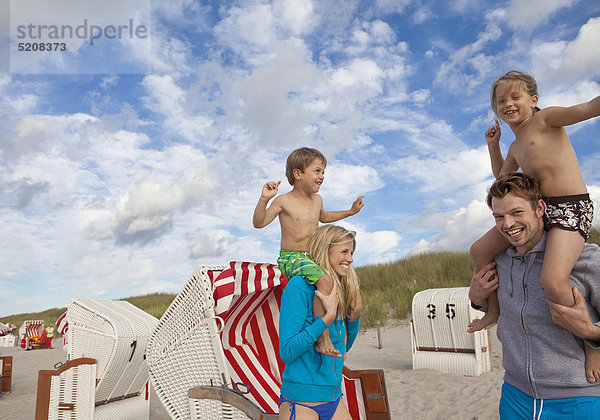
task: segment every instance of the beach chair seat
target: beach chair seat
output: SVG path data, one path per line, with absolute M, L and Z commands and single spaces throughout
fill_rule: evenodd
M 454 373 L 466 376 L 477 376 L 491 370 L 491 360 L 489 348 L 489 334 L 488 330 L 479 331 L 474 333 L 467 333 L 467 327 L 473 318 L 483 317 L 484 313 L 474 310 L 471 306 L 468 296 L 469 287 L 429 289 L 414 294 L 412 304 L 412 311 L 411 332 L 413 369 L 425 368 L 438 370 L 447 373 Z
M 159 398 L 173 419 L 241 418 L 269 418 L 278 412 L 278 401 L 284 364 L 279 357 L 278 326 L 281 296 L 287 280 L 275 265 L 244 262 L 232 262 L 227 266 L 199 266 L 162 317 L 149 343 L 148 361 L 151 377 Z M 344 380 L 344 398 L 352 398 L 347 404 L 356 420 L 366 418 L 364 390 L 358 378 Z M 187 366 L 210 365 L 212 369 L 196 370 Z M 225 396 L 234 396 L 239 405 L 231 403 Z M 216 400 L 208 398 L 218 390 L 220 397 Z M 188 348 L 198 349 L 192 352 L 184 350 Z

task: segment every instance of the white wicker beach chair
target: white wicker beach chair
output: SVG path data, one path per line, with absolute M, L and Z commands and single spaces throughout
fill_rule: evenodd
M 12 347 L 16 346 L 17 342 L 17 338 L 15 335 L 9 334 L 8 335 L 0 336 L 0 347 Z
M 149 415 L 149 375 L 145 357 L 148 338 L 159 321 L 155 318 L 125 301 L 78 299 L 71 299 L 67 308 L 68 336 L 68 364 L 55 371 L 47 371 L 46 376 L 52 377 L 51 384 L 38 389 L 38 399 L 50 401 L 40 405 L 48 411 L 48 418 L 64 418 L 82 420 L 148 419 Z M 71 370 L 69 363 L 83 360 L 93 360 L 93 366 Z M 84 407 L 77 410 L 77 414 L 72 414 L 77 406 Z
M 482 373 L 490 371 L 489 330 L 479 331 L 471 334 L 467 332 L 467 326 L 472 319 L 483 316 L 482 312 L 474 310 L 470 304 L 467 287 L 451 288 L 430 289 L 416 293 L 413 298 L 411 330 L 413 357 L 413 369 L 425 368 L 438 370 L 447 373 L 454 373 L 466 376 L 478 376 Z
M 20 337 L 21 341 L 21 346 L 24 348 L 45 348 L 46 346 L 45 339 L 46 333 L 43 320 L 26 320 L 22 325 L 19 330 Z
M 150 374 L 159 398 L 173 419 L 267 419 L 276 417 L 283 364 L 278 355 L 278 324 L 281 293 L 287 281 L 275 265 L 240 262 L 233 262 L 228 266 L 200 266 L 164 314 L 150 340 L 148 354 Z M 376 387 L 362 385 L 360 373 L 344 381 L 344 396 L 350 397 L 348 406 L 356 419 L 390 419 L 382 371 L 376 371 L 379 376 Z
M 196 386 L 219 386 L 223 384 L 231 385 L 230 377 L 221 345 L 215 313 L 211 278 L 215 277 L 228 267 L 203 265 L 197 268 L 161 318 L 148 343 L 147 360 L 152 381 L 158 397 L 172 419 L 190 419 L 188 391 Z M 246 418 L 242 413 L 229 405 L 215 401 L 204 404 L 207 411 L 206 419 L 233 418 Z

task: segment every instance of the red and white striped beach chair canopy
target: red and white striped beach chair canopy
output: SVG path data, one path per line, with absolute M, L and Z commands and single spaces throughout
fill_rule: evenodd
M 45 330 L 44 325 L 44 320 L 26 320 L 23 324 L 20 330 L 24 329 L 23 333 L 25 337 L 35 337 L 33 336 L 41 337 L 44 330 Z
M 0 336 L 8 335 L 9 334 L 16 329 L 16 326 L 12 324 L 6 324 L 0 323 Z
M 148 347 L 147 359 L 152 380 L 159 398 L 173 419 L 194 419 L 217 418 L 226 413 L 226 418 L 242 418 L 228 405 L 188 397 L 188 393 L 192 388 L 206 386 L 221 386 L 225 377 L 225 386 L 246 392 L 245 397 L 266 413 L 277 413 L 282 374 L 284 365 L 279 356 L 279 336 L 278 329 L 281 297 L 287 280 L 275 265 L 244 262 L 232 262 L 226 266 L 199 266 L 165 312 L 151 338 Z M 344 377 L 343 391 L 353 419 L 365 419 L 364 392 L 359 378 L 352 379 Z
M 213 282 L 216 315 L 222 318 L 224 323 L 221 333 L 221 341 L 228 364 L 233 384 L 245 384 L 249 386 L 249 393 L 245 396 L 267 413 L 278 413 L 278 405 L 281 383 L 281 378 L 285 365 L 279 357 L 279 317 L 282 293 L 288 282 L 276 265 L 245 262 L 231 262 L 230 267 L 215 278 Z M 366 419 L 360 381 L 351 379 L 345 377 L 343 383 L 343 397 L 354 419 Z M 246 389 L 242 386 L 237 386 L 242 390 Z
M 55 323 L 56 329 L 57 332 L 62 335 L 65 335 L 68 330 L 67 314 L 66 310 L 57 320 Z

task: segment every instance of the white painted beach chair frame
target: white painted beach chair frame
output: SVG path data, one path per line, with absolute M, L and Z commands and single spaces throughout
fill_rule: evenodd
M 411 332 L 413 369 L 434 369 L 447 373 L 453 373 L 468 376 L 478 376 L 491 369 L 491 362 L 488 330 L 471 333 L 466 332 L 469 322 L 475 318 L 480 318 L 485 314 L 472 308 L 468 296 L 468 287 L 430 289 L 415 293 L 412 303 L 412 311 Z

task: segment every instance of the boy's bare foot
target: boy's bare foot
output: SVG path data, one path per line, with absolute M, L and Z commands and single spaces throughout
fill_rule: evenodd
M 585 363 L 586 373 L 586 378 L 588 382 L 593 383 L 600 382 L 600 350 L 593 349 L 585 342 L 585 349 L 586 359 Z
M 334 347 L 328 335 L 326 336 L 322 334 L 318 339 L 315 345 L 315 350 L 318 352 L 331 357 L 338 358 L 342 358 L 342 356 L 338 350 Z
M 470 324 L 469 322 L 467 330 L 470 334 L 484 329 L 487 327 L 492 325 L 496 323 L 498 319 L 498 314 L 487 313 L 484 317 L 480 319 L 476 318 Z

